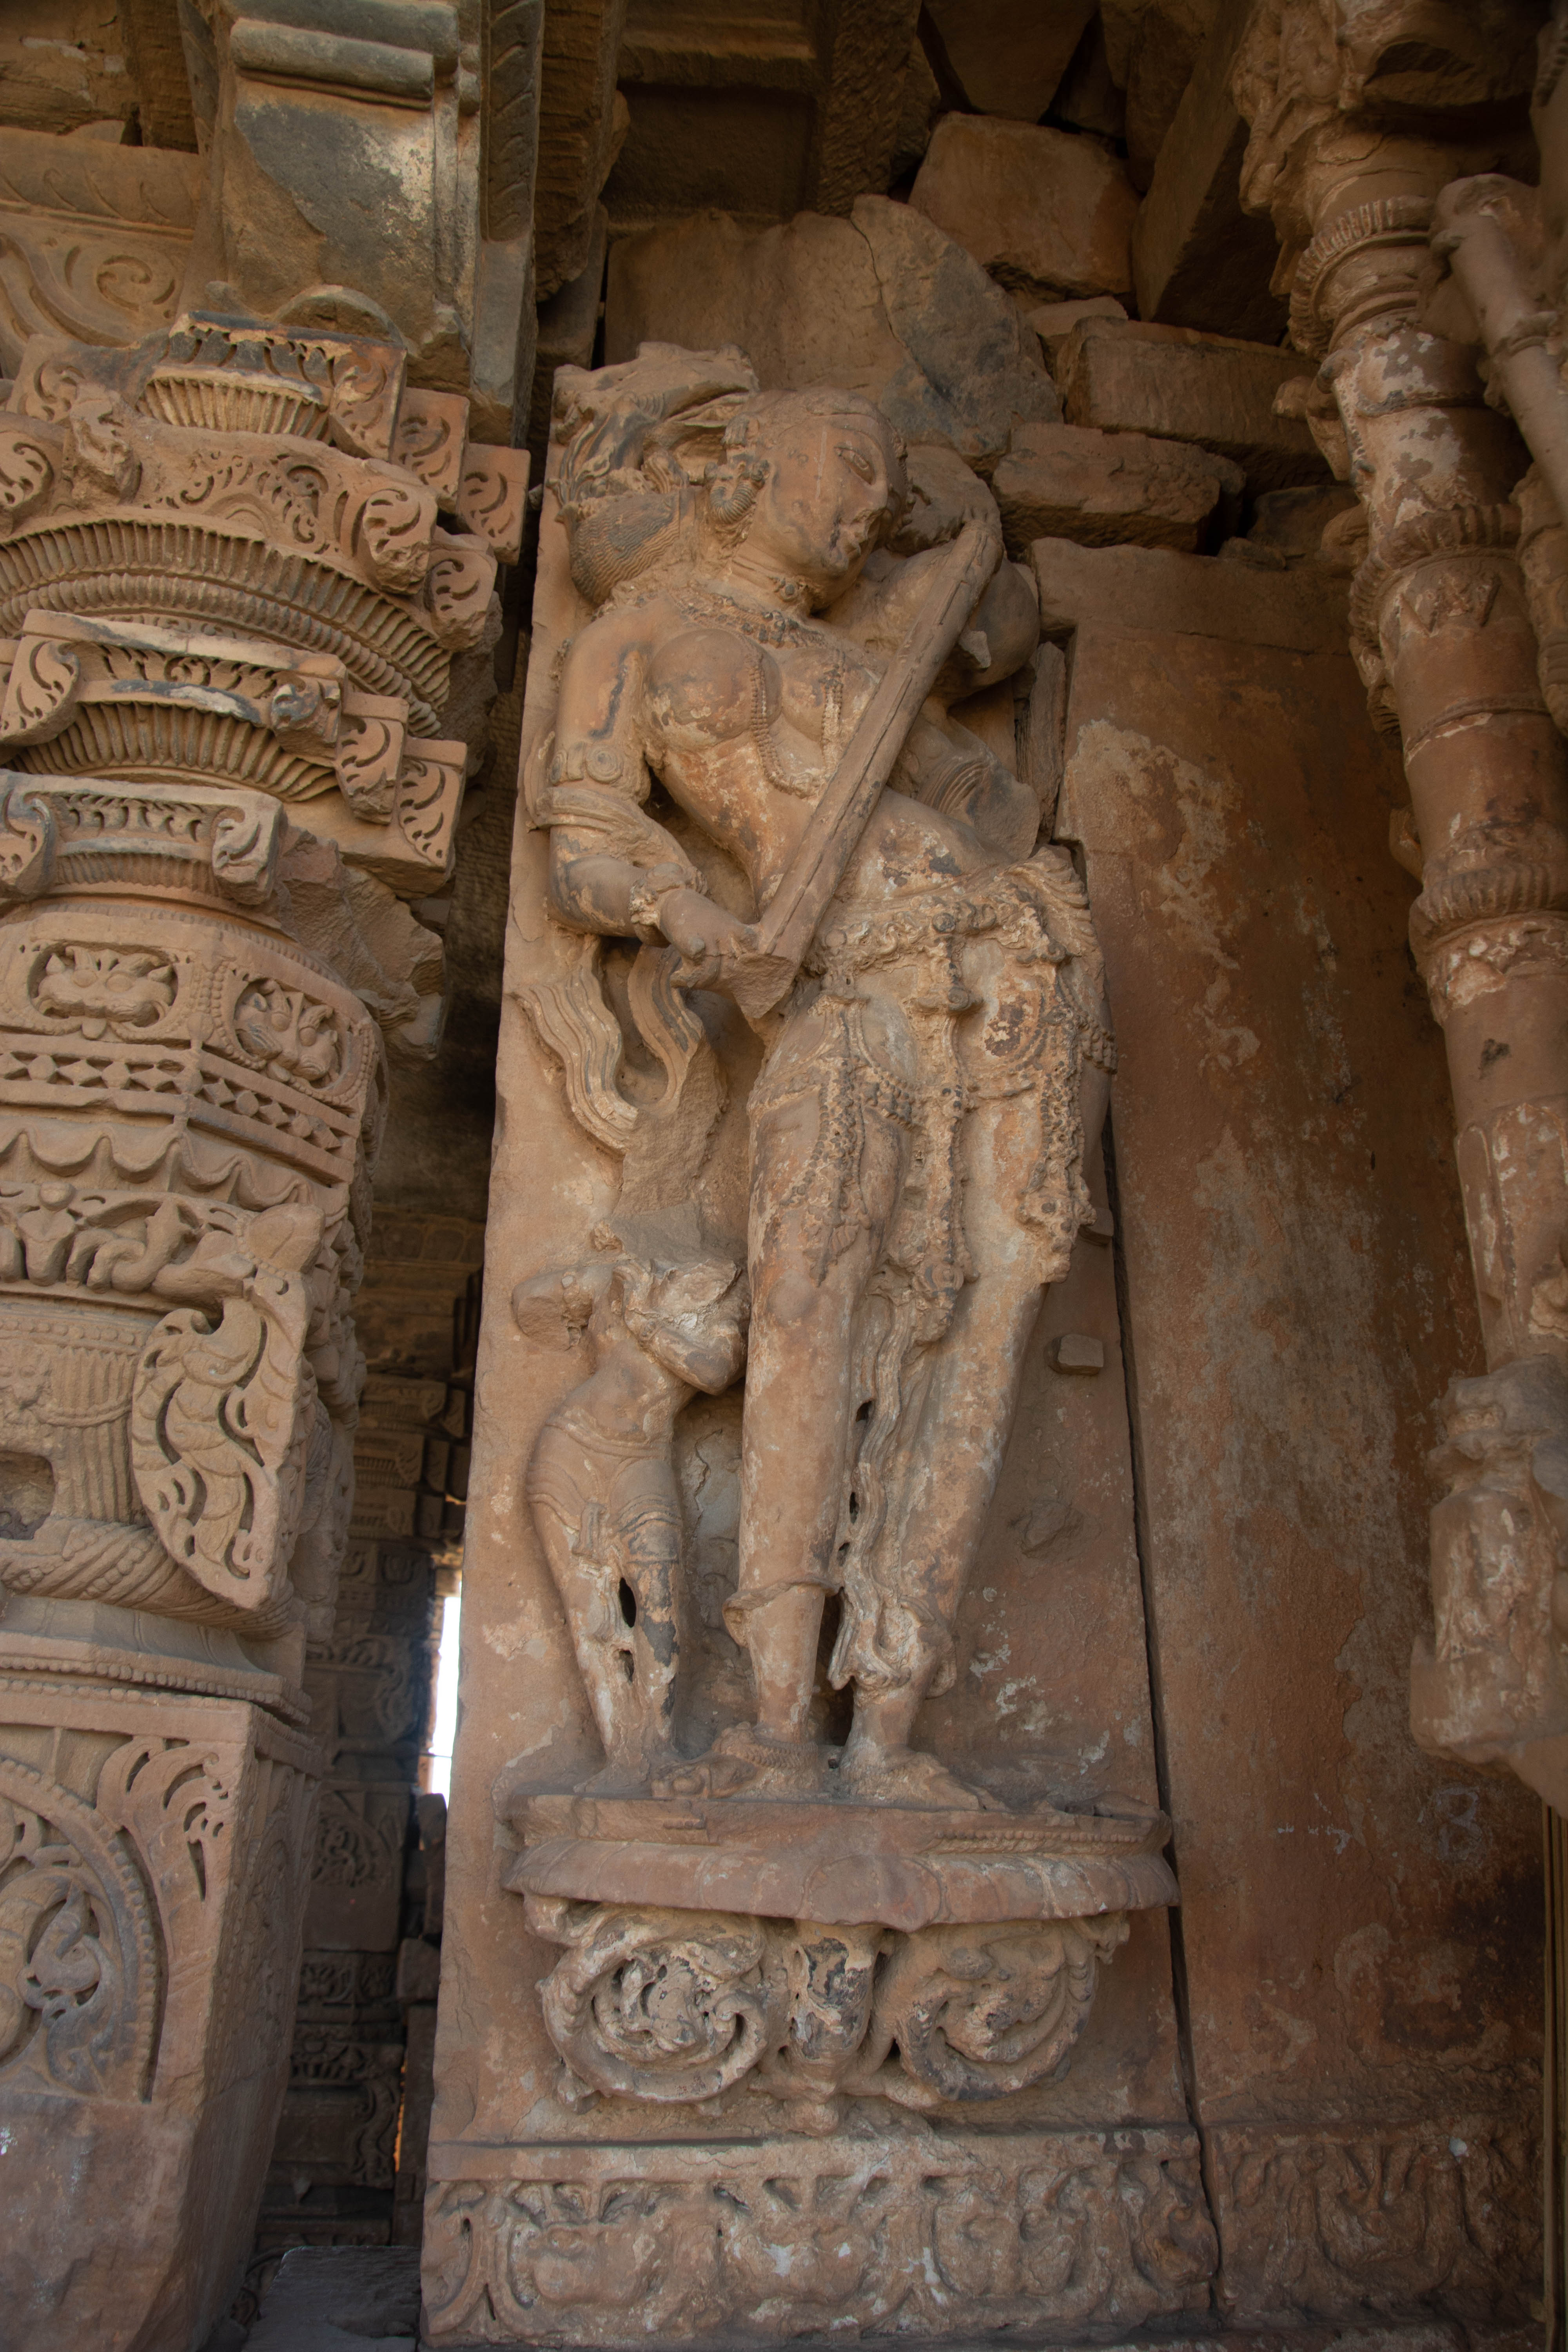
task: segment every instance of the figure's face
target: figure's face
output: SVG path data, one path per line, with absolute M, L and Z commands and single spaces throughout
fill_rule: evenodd
M 746 535 L 749 551 L 778 571 L 805 581 L 817 596 L 839 591 L 855 577 L 877 539 L 894 499 L 885 447 L 875 432 L 859 419 L 810 416 L 784 425 L 767 446 L 768 477 L 760 490 Z

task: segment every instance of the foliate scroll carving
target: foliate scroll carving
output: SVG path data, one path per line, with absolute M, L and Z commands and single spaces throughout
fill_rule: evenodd
M 783 2025 L 783 1984 L 777 1960 L 759 1921 L 692 1912 L 546 1911 L 534 1907 L 542 1929 L 567 1944 L 566 1955 L 540 1988 L 551 2037 L 576 2075 L 600 2091 L 663 2102 L 700 2100 L 719 2095 L 752 2069 Z
M 0 416 L 0 535 L 11 531 L 41 508 L 51 494 L 57 464 L 64 455 L 55 437 L 45 438 L 35 427 L 15 418 Z
M 945 2100 L 972 2100 L 1004 2096 L 1063 2070 L 1089 2014 L 1098 1971 L 1127 1937 L 1127 1920 L 1118 1916 L 1004 1928 L 949 1927 L 910 1937 L 892 1961 L 879 1998 L 880 2025 L 896 2043 L 903 2070 Z
M 1494 2323 L 1524 2313 L 1540 2262 L 1541 2207 L 1536 2125 L 1529 2116 L 1460 2113 L 1448 2119 L 1401 2126 L 1374 2122 L 1331 2130 L 1294 2132 L 1257 2126 L 1217 2126 L 1210 2138 L 1216 2216 L 1246 2285 L 1237 2315 L 1244 2325 L 1289 2326 L 1309 2312 L 1314 2319 L 1401 2314 L 1435 2305 Z
M 444 511 L 456 511 L 464 473 L 469 402 L 461 395 L 411 389 L 404 394 L 394 446 L 394 457 L 435 494 Z
M 500 562 L 515 563 L 519 559 L 526 518 L 531 461 L 529 452 L 472 444 L 465 454 L 456 510 L 466 531 L 484 539 Z
M 153 333 L 169 321 L 176 309 L 200 196 L 201 167 L 196 157 L 152 145 L 132 148 L 6 127 L 0 135 L 0 371 L 14 373 L 29 334 L 66 332 L 86 342 L 118 346 Z
M 47 740 L 62 731 L 75 712 L 81 681 L 81 666 L 72 648 L 30 634 L 15 649 L 0 714 L 0 740 L 8 750 Z
M 103 1818 L 72 1794 L 26 1766 L 0 1757 L 0 2079 L 6 2086 L 133 2099 L 145 2096 L 156 2042 L 161 1953 L 154 1912 L 134 1858 Z
M 315 1417 L 315 1391 L 302 1349 L 308 1303 L 302 1282 L 259 1270 L 247 1297 L 226 1299 L 218 1318 L 193 1308 L 165 1316 L 142 1353 L 131 1406 L 131 1451 L 140 1497 L 166 1551 L 206 1590 L 240 1609 L 258 1610 L 275 1600 L 286 1572 L 302 1507 L 307 1444 Z
M 1098 1975 L 1129 1932 L 1124 1915 L 980 1926 L 935 1926 L 906 1933 L 867 1925 L 833 1926 L 713 1912 L 590 1905 L 530 1895 L 527 1913 L 533 1930 L 567 1948 L 540 1989 L 545 2024 L 573 2078 L 600 2093 L 663 2104 L 701 2101 L 743 2083 L 761 2095 L 822 2106 L 846 2094 L 921 2109 L 1005 2097 L 1065 2070 L 1091 2009 Z
M 384 824 L 392 816 L 405 751 L 407 705 L 390 698 L 359 695 L 350 697 L 336 751 L 335 776 L 345 798 L 355 815 Z
M 450 874 L 455 847 L 456 824 L 464 793 L 467 746 L 460 741 L 417 739 L 406 744 L 398 783 L 394 820 L 405 844 L 427 870 L 426 886 Z
M 469 650 L 480 642 L 485 627 L 495 579 L 496 555 L 486 539 L 470 534 L 447 534 L 437 541 L 430 551 L 426 592 L 433 630 L 441 643 L 454 652 Z

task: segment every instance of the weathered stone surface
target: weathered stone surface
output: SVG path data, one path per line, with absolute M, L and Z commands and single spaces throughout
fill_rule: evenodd
M 1072 2328 L 1100 2323 L 1109 2333 L 1206 2310 L 1212 2242 L 1203 2208 L 1195 2136 L 1184 2127 L 982 2134 L 952 2129 L 925 2142 L 877 2134 L 856 2141 L 853 2159 L 818 2141 L 765 2140 L 725 2148 L 725 2226 L 712 2226 L 712 2150 L 700 2145 L 612 2150 L 582 2143 L 496 2153 L 465 2179 L 432 2177 L 424 2273 L 426 2324 L 433 2343 L 525 2342 L 542 2325 L 566 2342 L 615 2345 L 627 2338 L 627 2307 L 667 2339 L 767 2340 L 782 2333 L 825 2332 L 854 2307 L 892 2315 L 907 2339 L 947 2336 L 960 2310 L 997 2329 L 1036 2326 L 1071 2279 Z
M 1123 305 L 1113 297 L 1100 296 L 1032 306 L 1026 310 L 1026 321 L 1041 341 L 1048 365 L 1054 368 L 1058 353 L 1074 329 L 1086 318 L 1126 319 L 1128 314 Z
M 1182 442 L 1155 440 L 1136 433 L 1110 434 L 1066 425 L 1020 426 L 993 475 L 993 488 L 1002 516 L 1009 552 L 1020 555 L 1037 538 L 1066 538 L 1089 546 L 1122 542 L 1197 552 L 1221 523 L 1224 510 L 1238 514 L 1245 477 L 1233 462 Z
M 286 2254 L 264 2298 L 259 2317 L 246 2341 L 246 2352 L 405 2352 L 418 2331 L 420 2310 L 418 2259 L 414 2250 L 360 2250 L 345 2246 L 329 2249 L 298 2248 Z
M 1415 1750 L 1401 1685 L 1423 1612 L 1430 1392 L 1476 1354 L 1457 1188 L 1440 1135 L 1445 1086 L 1439 1042 L 1411 984 L 1399 931 L 1409 891 L 1384 845 L 1404 780 L 1363 719 L 1358 678 L 1340 650 L 1343 584 L 1322 572 L 1250 573 L 1197 558 L 1039 544 L 1034 556 L 1050 623 L 1076 627 L 1059 834 L 1081 841 L 1125 1055 L 1112 1108 L 1118 1228 L 1137 1389 L 1150 1598 L 1182 1894 L 1197 2113 L 1215 2154 L 1228 2304 L 1247 2319 L 1399 2307 L 1412 2280 L 1437 2306 L 1504 2316 L 1536 2292 L 1534 2114 L 1540 1994 L 1536 1809 L 1500 1779 Z M 1383 2234 L 1342 2227 L 1374 2179 L 1404 2216 L 1397 2261 Z
M 540 75 L 534 246 L 537 297 L 544 304 L 587 268 L 595 239 L 600 193 L 625 141 L 629 120 L 626 101 L 615 91 L 616 64 L 626 26 L 627 0 L 557 0 L 544 9 Z
M 555 370 L 565 365 L 586 367 L 592 363 L 601 312 L 608 245 L 608 217 L 603 207 L 598 207 L 582 272 L 567 282 L 540 309 L 534 383 L 526 436 L 531 449 L 542 453 L 548 436 Z
M 1110 72 L 1126 94 L 1125 133 L 1131 173 L 1136 185 L 1145 188 L 1221 0 L 1101 0 Z
M 838 383 L 874 398 L 910 442 L 946 440 L 965 457 L 988 461 L 1005 447 L 1015 419 L 1056 416 L 1057 398 L 1016 309 L 956 243 L 908 207 L 869 197 L 859 200 L 848 223 L 806 213 L 776 228 L 751 234 L 731 220 L 713 215 L 619 240 L 611 248 L 605 347 L 610 362 L 630 358 L 643 341 L 675 341 L 691 349 L 743 347 L 766 388 Z
M 829 0 L 809 15 L 760 14 L 742 0 L 721 0 L 700 13 L 633 5 L 619 59 L 619 79 L 631 116 L 626 142 L 604 196 L 616 231 L 712 208 L 731 211 L 754 224 L 787 216 L 805 205 L 831 214 L 847 213 L 858 194 L 888 186 L 900 132 L 919 10 L 914 0 Z
M 1029 124 L 953 113 L 939 121 L 909 201 L 964 247 L 1000 284 L 1039 299 L 1127 292 L 1132 284 L 1129 246 L 1137 199 L 1119 162 L 1094 141 Z
M 531 211 L 536 157 L 539 60 L 543 13 L 537 0 L 516 0 L 489 16 L 481 83 L 449 8 L 378 21 L 386 39 L 366 38 L 342 19 L 321 29 L 216 10 L 212 68 L 216 100 L 202 228 L 193 247 L 186 299 L 242 315 L 274 317 L 299 302 L 308 320 L 398 331 L 416 383 L 475 399 L 474 437 L 507 443 L 526 412 L 532 369 Z
M 1343 573 L 1354 568 L 1335 541 L 1325 545 L 1324 533 L 1358 511 L 1354 493 L 1339 484 L 1320 488 L 1300 488 L 1263 493 L 1255 502 L 1252 519 L 1245 541 L 1227 542 L 1227 551 L 1234 554 L 1243 547 L 1248 551 L 1243 560 L 1260 561 L 1270 566 L 1322 562 Z
M 1057 92 L 1050 112 L 1064 125 L 1116 145 L 1125 145 L 1126 99 L 1110 74 L 1102 14 L 1097 8 Z
M 127 71 L 121 13 L 112 0 L 16 0 L 0 32 L 0 121 L 55 137 L 83 131 L 118 140 L 137 103 L 137 87 Z
M 1300 362 L 1295 354 L 1252 343 L 1178 328 L 1090 319 L 1074 330 L 1057 363 L 1068 422 L 1196 443 L 1241 464 L 1253 491 L 1324 480 L 1327 468 L 1304 423 L 1274 415 L 1274 398 L 1282 385 L 1300 376 Z
M 942 47 L 944 65 L 962 90 L 964 100 L 980 115 L 1010 118 L 1034 125 L 1046 114 L 1082 36 L 1095 12 L 1094 0 L 1059 0 L 1059 4 L 1045 8 L 1035 0 L 931 0 L 924 14 Z
M 1155 158 L 1131 237 L 1131 261 L 1141 318 L 1262 341 L 1279 342 L 1286 326 L 1287 304 L 1272 283 L 1279 249 L 1269 226 L 1241 207 L 1240 179 L 1248 131 L 1230 94 L 1229 81 L 1238 42 L 1251 12 L 1252 0 L 1219 0 L 1190 77 Z

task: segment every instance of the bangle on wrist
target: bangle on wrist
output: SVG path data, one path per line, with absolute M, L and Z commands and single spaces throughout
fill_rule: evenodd
M 665 899 L 689 887 L 683 877 L 658 882 L 640 874 L 632 884 L 628 893 L 628 915 L 633 927 L 639 931 L 660 937 L 660 912 Z

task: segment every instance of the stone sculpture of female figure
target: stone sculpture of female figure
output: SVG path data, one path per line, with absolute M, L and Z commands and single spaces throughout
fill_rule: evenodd
M 739 1586 L 725 1613 L 754 1671 L 756 1721 L 731 1728 L 680 1785 L 736 1793 L 972 1807 L 985 1801 L 910 1740 L 921 1701 L 950 1679 L 952 1618 L 994 1489 L 1043 1285 L 1061 1273 L 1088 1206 L 1080 1163 L 1103 1111 L 1110 1045 L 1098 955 L 1079 886 L 1063 851 L 1037 848 L 1035 796 L 932 701 L 912 722 L 890 780 L 877 799 L 786 995 L 758 1025 L 766 1051 L 752 1099 L 748 1258 L 752 1312 L 743 1418 Z M 614 593 L 569 647 L 561 676 L 553 753 L 535 814 L 552 831 L 551 893 L 556 918 L 576 930 L 667 942 L 680 953 L 679 985 L 746 994 L 752 928 L 705 894 L 675 841 L 639 812 L 654 781 L 744 873 L 759 916 L 786 884 L 802 835 L 944 550 L 896 563 L 878 552 L 896 530 L 908 491 L 899 439 L 876 408 L 855 394 L 758 393 L 731 404 L 720 456 L 646 567 L 628 557 Z M 981 666 L 1016 667 L 1038 634 L 1017 574 L 1003 564 L 969 622 Z M 831 1679 L 854 1685 L 853 1729 L 839 1758 L 806 1737 L 823 1611 L 832 1591 L 843 1596 Z

